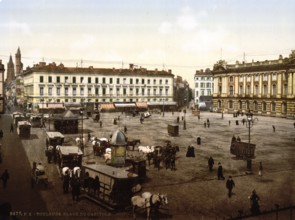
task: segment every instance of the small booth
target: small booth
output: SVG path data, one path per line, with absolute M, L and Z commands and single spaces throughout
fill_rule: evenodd
M 54 116 L 54 126 L 55 130 L 65 134 L 77 134 L 78 132 L 78 124 L 79 116 L 73 113 L 69 110 L 68 110 L 63 114 Z
M 31 128 L 31 124 L 27 121 L 19 121 L 17 127 L 17 135 L 18 133 L 19 137 L 24 138 L 30 138 Z
M 254 159 L 255 157 L 255 149 L 256 145 L 254 144 L 244 142 L 236 141 L 231 143 L 230 152 L 230 153 L 234 155 L 238 158 L 244 159 L 247 158 Z
M 124 166 L 125 164 L 126 155 L 127 139 L 125 135 L 122 131 L 118 129 L 114 132 L 110 141 L 111 149 L 111 165 L 117 167 Z
M 179 134 L 179 125 L 175 124 L 169 124 L 168 127 L 168 134 L 172 136 L 178 136 Z
M 60 167 L 61 168 L 66 167 L 70 167 L 68 168 L 72 169 L 75 167 L 81 167 L 82 163 L 82 159 L 83 153 L 79 147 L 77 146 L 60 146 L 58 150 L 58 163 Z
M 132 196 L 133 196 L 132 189 L 138 182 L 138 175 L 127 171 L 122 168 L 118 168 L 106 165 L 98 164 L 86 164 L 88 165 L 83 165 L 82 170 L 82 178 L 89 178 L 94 179 L 98 176 L 100 184 L 99 193 L 94 194 L 93 190 L 84 191 L 86 195 L 87 195 L 100 205 L 110 210 L 116 210 L 116 211 L 124 209 L 130 205 L 130 201 Z

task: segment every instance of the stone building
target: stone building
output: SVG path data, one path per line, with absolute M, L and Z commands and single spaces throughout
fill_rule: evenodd
M 98 104 L 103 103 L 120 103 L 128 105 L 134 105 L 138 102 L 143 102 L 151 104 L 158 103 L 162 106 L 162 102 L 173 104 L 173 79 L 174 75 L 169 71 L 148 70 L 144 68 L 135 68 L 131 64 L 129 69 L 101 68 L 94 68 L 91 66 L 87 68 L 73 67 L 66 67 L 62 64 L 58 65 L 51 63 L 47 65 L 44 61 L 31 68 L 27 68 L 22 74 L 23 78 L 24 90 L 26 100 L 34 106 L 43 103 L 63 103 L 65 104 L 94 103 Z
M 6 82 L 9 83 L 15 79 L 15 68 L 12 58 L 11 54 L 10 56 L 9 61 L 7 64 L 7 71 Z
M 0 60 L 0 114 L 3 114 L 5 111 L 5 106 L 4 102 L 5 102 L 4 80 L 4 73 L 5 69 L 3 63 L 2 65 L 2 60 Z
M 236 64 L 228 64 L 224 61 L 218 61 L 214 66 L 212 71 L 214 80 L 213 105 L 213 110 L 219 112 L 226 112 L 231 113 L 239 111 L 240 112 L 246 112 L 250 111 L 255 114 L 264 115 L 286 117 L 294 117 L 295 113 L 295 50 L 293 50 L 289 57 L 284 58 L 281 54 L 277 60 L 270 60 L 247 63 L 239 63 L 237 60 Z

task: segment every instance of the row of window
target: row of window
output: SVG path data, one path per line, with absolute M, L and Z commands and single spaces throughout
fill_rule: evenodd
M 91 77 L 74 77 L 76 76 L 71 77 L 71 82 L 68 76 L 65 76 L 64 79 L 63 83 L 86 83 L 86 78 L 87 78 L 87 83 L 89 84 L 93 82 L 93 83 L 98 84 L 99 82 L 99 77 L 95 77 L 94 79 Z M 143 79 L 136 78 L 135 80 L 135 84 L 145 84 L 145 81 L 147 84 L 151 84 L 151 80 L 142 78 Z M 48 83 L 53 83 L 53 82 L 57 83 L 61 83 L 61 77 L 57 75 L 55 81 L 53 81 L 53 76 L 48 76 Z M 113 84 L 114 80 L 114 78 L 109 78 L 103 77 L 101 83 L 106 84 L 106 83 Z M 123 84 L 127 84 L 127 78 L 116 78 L 116 84 Z M 39 79 L 40 83 L 44 83 L 45 82 L 44 77 L 45 76 L 40 76 Z M 129 84 L 133 84 L 134 80 L 133 78 L 129 78 Z M 158 81 L 160 85 L 163 84 L 164 84 L 164 80 L 160 79 Z M 157 84 L 157 80 L 155 78 L 153 81 L 153 84 Z M 166 79 L 165 82 L 166 85 L 168 85 L 168 79 Z
M 203 88 L 200 92 L 199 94 L 199 91 L 195 91 L 197 92 L 195 93 L 196 97 L 207 95 L 205 96 L 211 96 L 212 95 L 211 90 L 204 90 Z
M 254 111 L 258 111 L 259 104 L 261 104 L 261 107 L 262 111 L 267 111 L 267 103 L 265 102 L 257 103 L 259 102 L 255 101 L 253 103 L 253 109 Z M 270 104 L 270 108 L 272 112 L 276 112 L 276 108 L 277 106 L 276 102 L 271 102 Z M 234 109 L 234 102 L 233 100 L 229 100 L 228 103 L 228 108 L 230 109 Z M 286 113 L 287 111 L 287 105 L 286 103 L 282 103 L 281 110 L 282 108 L 282 113 Z M 250 110 L 250 102 L 246 100 L 245 105 L 246 110 Z M 243 109 L 243 103 L 244 102 L 240 101 L 238 103 L 238 109 L 241 110 Z M 218 102 L 218 108 L 222 108 L 222 104 L 220 100 Z
M 261 92 L 259 92 L 259 85 L 255 85 L 254 88 L 254 95 L 260 95 L 258 94 L 264 95 L 268 95 L 268 85 L 264 84 Z M 271 88 L 270 95 L 277 95 L 277 85 L 275 84 L 273 84 Z M 288 93 L 288 86 L 289 85 L 285 84 L 283 86 L 283 94 L 281 95 L 287 95 Z M 249 85 L 246 86 L 245 95 L 250 95 L 251 93 L 251 86 Z M 239 88 L 239 95 L 243 95 L 244 91 L 244 89 L 243 85 L 240 85 Z M 229 95 L 234 95 L 234 88 L 233 86 L 229 86 Z M 222 86 L 219 86 L 219 94 L 221 94 Z
M 210 87 L 214 84 L 210 83 L 201 83 L 203 82 L 200 83 L 196 82 L 195 84 L 195 88 L 199 88 L 199 84 L 200 86 L 200 88 L 212 88 Z
M 211 77 L 196 77 L 195 80 L 204 80 L 202 81 L 207 80 L 213 80 L 213 78 Z
M 148 98 L 147 100 L 143 99 L 128 99 L 104 99 L 104 98 L 100 100 L 98 99 L 91 99 L 83 100 L 89 103 L 96 102 L 96 103 L 101 102 L 133 102 L 146 101 L 150 102 L 151 101 L 159 102 L 163 102 L 163 100 L 164 99 L 160 99 L 154 98 L 152 99 Z M 65 104 L 66 103 L 81 103 L 81 100 L 79 99 L 64 99 Z M 64 100 L 58 99 L 54 100 L 52 99 L 48 99 L 48 103 L 53 103 L 51 102 L 58 103 L 62 103 L 63 101 Z M 165 101 L 169 101 L 168 98 L 164 100 Z M 40 102 L 41 103 L 43 102 L 43 98 Z
M 141 91 L 139 88 L 133 89 L 134 88 L 129 88 L 129 93 L 127 94 L 127 88 L 123 88 L 123 95 L 131 95 L 132 96 L 134 91 L 135 91 L 135 95 L 140 95 L 144 96 L 146 91 L 148 96 L 152 95 L 151 94 L 151 89 L 148 88 L 147 91 L 145 88 L 141 88 Z M 168 96 L 168 89 L 165 89 L 159 88 L 159 90 L 157 94 L 157 89 L 153 89 L 153 95 L 156 96 L 161 96 L 163 95 Z M 77 93 L 77 88 L 73 87 L 71 92 L 70 94 L 70 90 L 67 86 L 64 89 L 64 95 L 67 96 L 71 95 L 76 97 Z M 101 89 L 102 95 L 113 95 L 115 89 L 111 88 L 110 87 L 108 92 L 106 87 Z M 87 93 L 88 91 L 88 95 L 94 95 L 99 95 L 100 89 L 99 87 L 96 87 L 94 93 L 94 94 L 92 92 L 92 88 L 88 88 Z M 82 86 L 79 89 L 79 94 L 82 96 L 86 95 L 85 94 L 85 90 Z M 51 96 L 53 95 L 53 89 L 52 87 L 48 87 L 48 95 Z M 44 87 L 40 87 L 40 96 L 44 96 L 45 94 Z M 59 96 L 61 95 L 61 88 L 57 87 L 56 90 L 56 95 Z M 116 88 L 116 94 L 118 97 L 121 93 L 120 88 Z
M 274 74 L 258 74 L 254 75 L 254 81 L 259 81 L 260 76 L 262 76 L 263 77 L 263 81 L 267 81 L 271 76 L 272 81 L 276 81 L 277 79 L 277 73 L 272 73 Z M 239 77 L 239 82 L 243 82 L 246 77 L 246 81 L 249 82 L 251 81 L 251 78 L 253 75 L 240 75 L 242 76 L 237 76 L 235 77 Z M 288 80 L 288 73 L 284 73 L 283 76 L 283 80 Z M 234 82 L 235 76 L 230 76 L 229 78 L 229 82 Z M 222 77 L 219 77 L 218 82 L 221 83 L 222 81 Z

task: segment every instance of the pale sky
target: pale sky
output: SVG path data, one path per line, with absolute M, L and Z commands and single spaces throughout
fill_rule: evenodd
M 231 64 L 237 60 L 249 62 L 253 59 L 262 61 L 278 58 L 281 53 L 286 58 L 295 48 L 295 0 L 163 0 L 4 0 L 0 0 L 0 57 L 6 68 L 10 53 L 15 63 L 15 54 L 18 47 L 20 47 L 25 68 L 41 61 L 61 63 L 74 68 L 77 64 L 81 67 L 81 58 L 83 67 L 93 66 L 99 68 L 109 67 L 122 68 L 128 68 L 130 62 L 148 69 L 171 70 L 174 75 L 179 75 L 188 81 L 193 88 L 193 77 L 196 70 L 210 68 L 221 58 Z

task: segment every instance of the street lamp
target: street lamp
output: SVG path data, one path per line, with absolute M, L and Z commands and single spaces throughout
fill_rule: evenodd
M 165 99 L 164 98 L 162 99 L 163 103 L 163 111 L 162 109 L 163 113 L 163 118 L 164 116 L 164 101 Z
M 84 137 L 83 130 L 83 125 L 84 111 L 84 106 L 83 101 L 84 101 L 82 97 L 81 102 L 81 108 L 80 113 L 82 116 L 82 129 L 81 134 L 82 132 L 81 145 L 82 150 L 84 153 L 84 144 L 83 135 Z
M 257 118 L 253 119 L 253 113 L 250 112 L 250 109 L 248 113 L 246 113 L 247 120 L 246 118 L 246 126 L 248 129 L 248 151 L 246 156 L 247 164 L 247 172 L 245 173 L 250 174 L 252 174 L 252 159 L 250 154 L 251 150 L 250 142 L 251 143 L 250 129 L 253 127 L 254 123 L 255 120 L 259 120 Z

